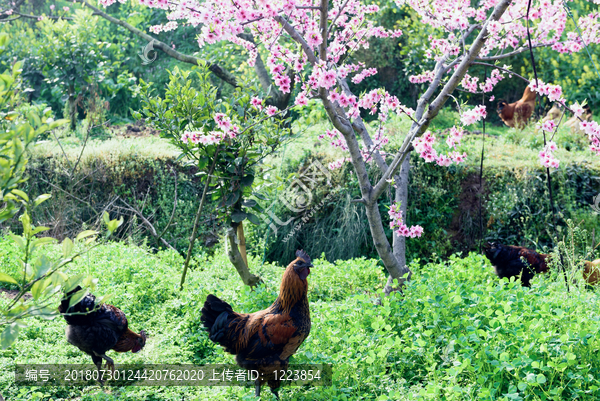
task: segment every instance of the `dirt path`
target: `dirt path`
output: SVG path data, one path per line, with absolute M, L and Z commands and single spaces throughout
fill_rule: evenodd
M 7 297 L 11 299 L 13 299 L 18 295 L 19 291 L 17 290 L 9 290 L 1 288 L 0 289 L 0 294 L 5 297 Z M 27 300 L 32 298 L 32 295 L 29 293 L 25 293 L 23 297 L 23 299 Z M 0 401 L 2 401 L 1 397 Z

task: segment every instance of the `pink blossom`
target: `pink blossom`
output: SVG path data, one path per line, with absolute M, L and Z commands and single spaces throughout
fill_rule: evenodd
M 272 116 L 276 114 L 279 110 L 274 106 L 267 106 L 265 110 L 267 115 L 270 116 Z
M 557 126 L 554 120 L 548 120 L 540 124 L 540 126 L 543 131 L 552 133 L 556 127 Z
M 252 106 L 259 110 L 262 110 L 262 101 L 260 98 L 256 97 L 252 97 L 250 103 Z
M 308 100 L 304 93 L 300 93 L 296 98 L 295 101 L 295 105 L 298 106 L 304 106 L 308 104 Z
M 461 121 L 463 125 L 467 126 L 475 123 L 479 121 L 487 116 L 486 107 L 483 105 L 479 105 L 472 109 L 464 112 L 461 116 Z

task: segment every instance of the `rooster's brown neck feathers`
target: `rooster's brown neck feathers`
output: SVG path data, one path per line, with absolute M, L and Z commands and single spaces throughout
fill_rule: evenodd
M 294 266 L 297 262 L 302 260 L 301 258 L 297 258 L 289 264 L 284 273 L 280 287 L 280 292 L 276 302 L 278 303 L 283 310 L 289 311 L 295 304 L 303 299 L 307 299 L 307 293 L 308 285 L 307 280 L 302 280 L 294 270 Z

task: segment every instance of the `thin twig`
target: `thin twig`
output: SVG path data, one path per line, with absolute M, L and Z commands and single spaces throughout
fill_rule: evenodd
M 217 158 L 220 148 L 215 151 L 213 162 L 208 173 L 205 186 L 203 192 L 200 202 L 200 204 L 196 214 L 192 232 L 191 236 L 189 239 L 189 245 L 185 261 L 180 284 L 180 291 L 183 290 L 183 286 L 184 284 L 187 271 L 191 257 L 193 246 L 195 241 L 200 218 L 201 213 L 208 190 L 210 183 L 212 174 L 216 166 Z

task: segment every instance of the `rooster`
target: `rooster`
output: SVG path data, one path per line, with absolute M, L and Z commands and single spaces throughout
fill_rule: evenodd
M 103 358 L 106 362 L 106 367 L 114 371 L 114 361 L 105 354 L 109 349 L 118 352 L 129 352 L 138 353 L 145 345 L 147 336 L 144 330 L 137 334 L 128 328 L 128 322 L 124 313 L 116 307 L 108 304 L 97 305 L 95 296 L 89 293 L 78 302 L 69 308 L 69 304 L 72 297 L 81 294 L 82 287 L 78 286 L 66 294 L 58 309 L 68 323 L 65 330 L 67 341 L 89 355 L 100 373 Z
M 201 312 L 201 321 L 209 333 L 210 340 L 224 347 L 226 352 L 236 355 L 236 361 L 240 367 L 250 370 L 255 370 L 261 373 L 255 384 L 255 394 L 259 398 L 261 386 L 266 382 L 278 400 L 278 390 L 281 383 L 273 375 L 274 370 L 287 369 L 290 356 L 294 354 L 309 334 L 311 325 L 307 291 L 308 287 L 307 278 L 313 265 L 310 258 L 302 249 L 296 252 L 297 258 L 289 264 L 283 275 L 279 295 L 273 304 L 267 309 L 249 314 L 235 313 L 230 305 L 213 295 L 208 295 Z
M 497 108 L 498 115 L 507 126 L 511 127 L 515 127 L 519 129 L 523 129 L 532 115 L 534 110 L 536 97 L 536 93 L 532 91 L 529 87 L 526 87 L 523 96 L 519 101 L 509 104 L 503 100 L 499 101 Z
M 541 254 L 527 248 L 516 246 L 505 245 L 494 243 L 488 243 L 485 247 L 485 253 L 487 257 L 493 265 L 497 276 L 501 278 L 508 277 L 517 277 L 520 273 L 523 286 L 529 287 L 531 278 L 537 273 L 547 272 L 549 269 L 547 264 L 548 254 Z

